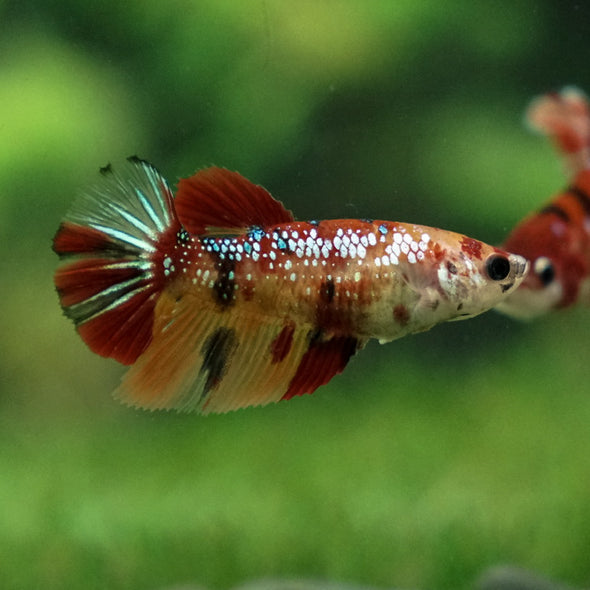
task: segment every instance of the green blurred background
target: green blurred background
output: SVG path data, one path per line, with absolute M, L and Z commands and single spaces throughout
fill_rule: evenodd
M 527 132 L 522 123 L 523 108 L 533 95 L 571 83 L 590 91 L 590 13 L 583 3 L 535 2 L 233 0 L 97 2 L 0 0 L 0 301 L 0 588 L 160 588 L 189 581 L 220 590 L 260 577 L 302 577 L 388 587 L 467 589 L 483 569 L 498 563 L 514 563 L 580 586 L 590 582 L 590 369 L 588 358 L 590 316 L 586 308 L 558 314 L 532 324 L 519 324 L 492 313 L 379 347 L 371 344 L 343 373 L 313 395 L 274 406 L 209 417 L 133 411 L 110 398 L 123 369 L 89 352 L 60 311 L 51 278 L 57 261 L 50 248 L 53 232 L 79 189 L 96 178 L 97 168 L 135 153 L 153 162 L 172 183 L 211 162 L 238 170 L 282 199 L 301 218 L 374 217 L 441 226 L 496 244 L 522 215 L 537 206 L 565 183 L 561 165 L 546 142 Z

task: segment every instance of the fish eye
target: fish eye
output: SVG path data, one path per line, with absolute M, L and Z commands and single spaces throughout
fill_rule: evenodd
M 540 257 L 535 260 L 533 267 L 535 273 L 539 278 L 543 286 L 547 286 L 554 280 L 555 276 L 555 270 L 553 264 L 549 258 L 545 257 Z
M 509 275 L 511 267 L 509 260 L 505 256 L 497 255 L 491 255 L 486 262 L 486 270 L 490 278 L 495 281 L 499 281 L 505 279 Z

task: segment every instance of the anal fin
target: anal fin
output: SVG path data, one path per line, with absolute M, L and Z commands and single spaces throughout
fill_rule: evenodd
M 254 305 L 232 310 L 220 310 L 213 303 L 209 306 L 198 305 L 204 300 L 188 296 L 178 301 L 165 292 L 157 303 L 152 342 L 125 375 L 115 395 L 130 405 L 151 409 L 170 409 L 216 413 L 275 402 L 313 391 L 343 370 L 349 359 L 365 342 L 352 337 L 336 336 L 324 339 L 312 325 L 296 325 L 292 320 L 266 315 Z

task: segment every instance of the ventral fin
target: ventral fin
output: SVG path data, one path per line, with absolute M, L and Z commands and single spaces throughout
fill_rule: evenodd
M 335 336 L 326 340 L 321 340 L 321 334 L 311 339 L 310 343 L 298 366 L 297 370 L 290 383 L 282 399 L 290 399 L 295 396 L 314 391 L 318 387 L 327 383 L 337 374 L 342 372 L 350 359 L 365 343 L 352 336 Z
M 186 296 L 180 300 L 165 293 L 157 303 L 152 343 L 125 375 L 115 395 L 128 404 L 149 409 L 172 409 L 205 413 L 219 413 L 251 406 L 264 405 L 313 391 L 343 370 L 349 359 L 365 342 L 352 337 L 321 338 L 311 325 L 297 326 L 293 321 L 268 316 L 254 306 L 239 310 L 221 311 L 213 305 L 204 309 Z
M 200 235 L 211 232 L 226 233 L 254 226 L 263 226 L 294 222 L 293 214 L 263 188 L 252 183 L 238 173 L 217 167 L 209 167 L 198 172 L 189 178 L 179 180 L 175 202 L 175 210 L 182 225 L 189 233 Z

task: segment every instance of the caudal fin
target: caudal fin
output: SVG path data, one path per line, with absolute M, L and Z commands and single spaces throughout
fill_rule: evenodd
M 111 357 L 125 364 L 132 364 L 148 346 L 152 338 L 155 304 L 165 284 L 162 245 L 170 241 L 180 229 L 173 206 L 173 195 L 165 180 L 154 167 L 139 158 L 131 157 L 120 169 L 114 170 L 110 165 L 101 170 L 101 183 L 81 197 L 67 214 L 54 237 L 53 248 L 62 261 L 55 275 L 54 280 L 65 315 L 73 320 L 81 337 L 94 352 L 106 357 Z

